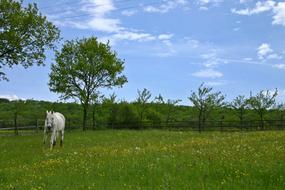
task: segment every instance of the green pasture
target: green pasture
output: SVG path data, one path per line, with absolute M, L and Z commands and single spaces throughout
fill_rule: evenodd
M 207 132 L 200 134 L 196 132 L 165 131 L 159 130 L 144 130 L 140 131 L 130 130 L 104 130 L 100 131 L 66 131 L 64 146 L 62 148 L 57 145 L 52 152 L 47 145 L 43 146 L 41 133 L 22 136 L 0 136 L 0 189 L 30 190 L 43 189 L 102 189 L 106 190 L 111 189 L 176 189 L 256 189 L 260 190 L 285 189 L 285 131 L 255 132 L 242 133 L 238 132 L 221 133 L 217 132 Z

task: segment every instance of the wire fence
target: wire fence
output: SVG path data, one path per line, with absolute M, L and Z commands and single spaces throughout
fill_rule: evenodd
M 179 130 L 206 131 L 215 131 L 228 132 L 241 131 L 278 130 L 285 130 L 285 120 L 266 120 L 262 121 L 258 120 L 234 121 L 227 121 L 221 120 L 219 121 L 206 121 L 202 122 L 196 121 L 182 121 L 160 122 L 152 122 L 148 121 L 138 122 L 95 122 L 88 121 L 87 124 L 86 129 L 135 129 L 139 130 L 144 129 L 156 129 Z M 0 135 L 12 133 L 19 134 L 25 134 L 38 133 L 42 131 L 44 127 L 44 120 L 38 119 L 26 119 L 24 120 L 0 120 Z M 67 119 L 65 130 L 82 129 L 82 121 L 78 120 Z

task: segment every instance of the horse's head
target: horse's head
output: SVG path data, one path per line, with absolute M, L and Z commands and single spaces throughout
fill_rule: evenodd
M 53 128 L 54 124 L 54 120 L 53 111 L 47 111 L 46 114 L 47 112 L 46 121 L 45 119 L 45 124 L 48 130 L 51 130 Z

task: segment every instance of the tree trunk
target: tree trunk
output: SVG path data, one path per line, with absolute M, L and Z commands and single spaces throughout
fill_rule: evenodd
M 140 122 L 139 126 L 140 124 L 139 128 L 142 129 L 143 127 L 143 117 L 144 111 L 145 109 L 143 104 L 142 106 L 140 116 Z
M 263 113 L 261 113 L 260 117 L 261 125 L 261 129 L 264 130 L 264 124 L 263 117 Z
M 205 130 L 206 116 L 204 115 L 206 115 L 205 110 L 202 114 L 202 130 L 205 131 Z
M 144 109 L 143 107 L 140 114 L 140 121 L 142 124 L 143 119 L 143 115 Z
M 15 135 L 18 135 L 18 127 L 17 118 L 18 114 L 16 113 L 15 112 L 14 119 L 14 123 L 15 131 Z
M 202 115 L 202 111 L 200 109 L 199 114 L 199 120 L 198 123 L 199 121 L 198 126 L 199 133 L 201 133 L 201 125 Z
M 243 111 L 241 111 L 240 114 L 240 131 L 242 131 L 243 127 Z
M 88 105 L 84 104 L 86 105 L 83 105 L 83 131 L 87 130 L 86 129 L 87 117 Z
M 95 114 L 95 105 L 93 105 L 94 107 L 93 106 L 92 117 L 92 127 L 94 131 L 96 127 Z

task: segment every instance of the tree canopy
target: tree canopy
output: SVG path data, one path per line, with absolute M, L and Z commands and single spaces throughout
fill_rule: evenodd
M 52 49 L 55 47 L 55 43 L 59 40 L 60 34 L 59 29 L 45 18 L 39 11 L 36 4 L 30 4 L 26 7 L 22 7 L 22 1 L 8 0 L 1 0 L 0 7 L 0 80 L 3 79 L 9 80 L 3 70 L 3 67 L 12 67 L 15 65 L 21 65 L 26 68 L 35 64 L 38 65 L 44 65 L 44 61 L 46 57 L 45 54 L 46 49 Z
M 204 123 L 206 119 L 208 113 L 213 109 L 224 105 L 224 102 L 225 96 L 220 93 L 222 92 L 212 92 L 213 88 L 205 86 L 203 85 L 205 84 L 201 84 L 199 87 L 197 92 L 192 92 L 190 97 L 188 97 L 189 99 L 197 110 L 198 110 L 199 128 L 200 133 L 203 125 L 204 127 Z
M 264 128 L 264 115 L 266 114 L 266 110 L 270 109 L 275 104 L 277 95 L 278 95 L 278 91 L 276 88 L 275 91 L 269 91 L 271 90 L 263 91 L 263 90 L 258 93 L 254 96 L 250 95 L 252 96 L 248 99 L 248 103 L 251 109 L 252 109 L 259 115 L 260 121 L 260 125 L 263 130 Z
M 120 87 L 127 82 L 127 78 L 122 73 L 124 69 L 124 61 L 118 58 L 116 52 L 112 51 L 108 43 L 106 44 L 98 42 L 97 38 L 92 37 L 90 38 L 85 38 L 77 40 L 66 41 L 61 51 L 56 51 L 56 64 L 52 65 L 51 69 L 49 85 L 51 91 L 61 94 L 61 99 L 67 99 L 71 98 L 79 100 L 81 102 L 84 111 L 83 116 L 83 129 L 85 129 L 86 114 L 92 98 L 101 88 L 111 88 L 115 86 Z

